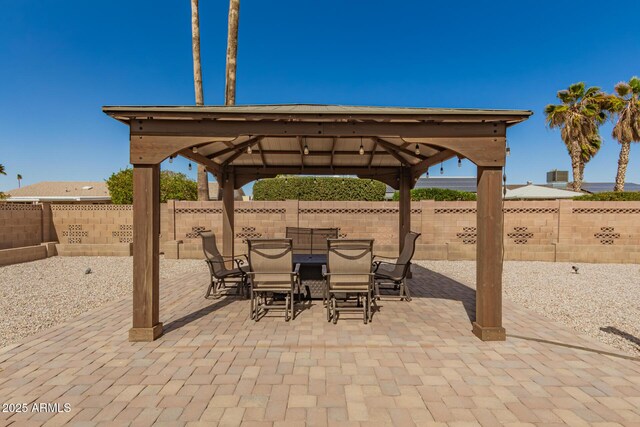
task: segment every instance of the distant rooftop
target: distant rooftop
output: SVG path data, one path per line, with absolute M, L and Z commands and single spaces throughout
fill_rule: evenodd
M 45 181 L 7 191 L 8 197 L 7 201 L 22 202 L 63 201 L 86 201 L 109 202 L 111 199 L 108 189 L 104 181 Z
M 591 183 L 587 182 L 582 182 L 582 189 L 587 192 L 592 193 L 610 192 L 614 191 L 615 182 L 595 182 Z M 626 182 L 624 186 L 624 192 L 633 191 L 640 191 L 640 185 L 636 183 Z

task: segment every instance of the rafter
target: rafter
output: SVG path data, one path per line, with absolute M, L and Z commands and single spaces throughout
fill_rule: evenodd
M 262 147 L 262 140 L 258 140 L 257 144 L 259 149 L 259 152 L 263 166 L 264 167 L 266 168 L 268 166 L 265 158 L 264 151 Z
M 348 151 L 336 151 L 332 153 L 331 151 L 310 151 L 306 156 L 331 156 L 333 153 L 333 156 L 354 155 L 360 155 L 359 150 L 353 151 Z M 254 150 L 253 153 L 262 153 L 272 155 L 295 155 L 301 152 L 298 150 Z M 387 151 L 376 151 L 375 154 L 378 155 L 389 155 Z M 364 154 L 369 155 L 373 153 L 373 151 L 365 151 Z
M 303 145 L 302 138 L 303 137 L 300 136 L 296 137 L 299 144 L 301 160 L 300 158 L 301 166 L 301 167 L 303 170 L 305 165 L 304 158 L 305 154 L 304 153 L 304 149 Z
M 241 149 L 237 149 L 237 151 L 223 162 L 222 164 L 223 168 L 227 167 L 229 165 L 237 158 L 243 154 L 244 154 L 246 148 L 250 146 L 256 142 L 259 142 L 262 138 L 262 136 L 258 137 L 254 140 L 254 141 L 250 143 L 245 147 Z
M 334 155 L 336 146 L 337 138 L 333 136 L 332 141 L 331 153 L 330 164 L 332 168 L 334 164 Z
M 210 172 L 218 179 L 222 175 L 222 171 L 221 166 L 215 163 L 215 162 L 200 154 L 192 152 L 192 149 L 184 149 L 180 151 L 179 150 L 178 154 L 188 159 L 203 165 Z
M 427 160 L 428 156 L 421 154 L 416 154 L 415 151 L 412 151 L 381 138 L 373 138 L 375 141 L 380 143 L 383 147 L 391 149 L 421 160 Z
M 383 144 L 381 144 L 382 148 L 386 151 L 402 164 L 402 165 L 411 166 L 411 164 L 403 157 L 396 151 L 392 148 L 388 147 Z
M 375 139 L 373 142 L 374 144 L 373 148 L 371 151 L 367 166 L 368 167 L 370 168 L 375 154 L 377 149 L 378 143 Z
M 242 143 L 227 148 L 207 156 L 209 159 L 213 159 L 234 151 L 244 149 L 248 146 L 252 144 L 257 140 L 262 138 L 262 135 L 258 135 L 250 138 Z
M 414 179 L 417 178 L 427 171 L 429 167 L 447 160 L 457 155 L 457 153 L 452 150 L 446 149 L 437 154 L 428 158 L 427 160 L 416 165 L 412 167 L 412 175 Z

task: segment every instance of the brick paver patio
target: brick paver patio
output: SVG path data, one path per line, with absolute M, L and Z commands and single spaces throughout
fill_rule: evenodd
M 365 326 L 359 317 L 342 316 L 337 325 L 327 323 L 321 301 L 299 312 L 295 320 L 286 324 L 280 312 L 255 323 L 248 319 L 249 301 L 230 298 L 215 301 L 203 299 L 207 278 L 205 270 L 161 283 L 161 319 L 165 325 L 165 335 L 153 343 L 129 343 L 126 336 L 131 323 L 130 299 L 118 301 L 0 350 L 0 403 L 70 403 L 70 413 L 0 413 L 0 425 L 92 425 L 104 423 L 115 425 L 179 425 L 200 423 L 204 425 L 393 425 L 489 425 L 505 424 L 638 425 L 640 421 L 640 361 L 600 354 L 617 350 L 576 335 L 572 331 L 506 301 L 504 310 L 508 338 L 506 342 L 483 343 L 470 333 L 474 293 L 471 288 L 417 266 L 412 283 L 413 302 L 381 301 L 371 324 Z

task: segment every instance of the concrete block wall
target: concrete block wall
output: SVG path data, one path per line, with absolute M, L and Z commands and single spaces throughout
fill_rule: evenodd
M 6 203 L 0 203 L 0 249 L 7 249 L 38 245 L 46 239 L 43 239 L 43 210 L 41 205 Z
M 506 201 L 504 205 L 505 260 L 525 260 L 640 263 L 640 202 L 516 201 Z M 131 255 L 133 212 L 131 205 L 23 205 L 0 204 L 0 250 L 36 246 L 45 241 L 59 241 L 57 250 L 60 255 Z M 284 238 L 286 227 L 337 227 L 342 238 L 374 238 L 377 254 L 390 256 L 397 254 L 398 205 L 394 202 L 314 202 L 300 201 L 266 202 L 251 201 L 235 203 L 235 254 L 246 253 L 246 238 Z M 423 234 L 417 244 L 416 259 L 470 260 L 476 257 L 476 202 L 412 202 L 411 228 Z M 161 248 L 167 258 L 203 258 L 198 230 L 213 230 L 218 239 L 218 245 L 222 247 L 222 203 L 218 201 L 202 202 L 169 201 L 161 206 Z M 0 252 L 0 258 L 16 260 L 16 253 Z M 21 259 L 28 254 L 40 254 L 43 249 L 30 249 L 22 252 Z
M 131 256 L 132 252 L 133 232 L 133 210 L 131 205 L 89 204 L 62 204 L 51 206 L 51 218 L 52 228 L 57 242 L 56 249 L 58 256 Z M 161 206 L 161 212 L 166 211 L 166 207 Z

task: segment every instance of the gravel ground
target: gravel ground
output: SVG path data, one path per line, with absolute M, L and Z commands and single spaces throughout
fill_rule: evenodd
M 0 347 L 10 344 L 39 331 L 69 320 L 78 315 L 112 301 L 131 295 L 132 289 L 132 257 L 52 257 L 43 260 L 0 267 L 0 343 Z M 164 278 L 175 277 L 199 269 L 207 270 L 205 264 L 199 260 L 169 260 L 161 259 L 160 277 Z M 86 269 L 91 267 L 92 273 L 85 274 Z
M 640 264 L 589 264 L 504 261 L 503 289 L 505 298 L 560 323 L 567 325 L 578 332 L 595 338 L 600 341 L 632 354 L 640 355 Z M 469 285 L 475 285 L 475 261 L 417 261 L 420 265 Z M 572 265 L 578 266 L 578 274 L 573 273 Z

